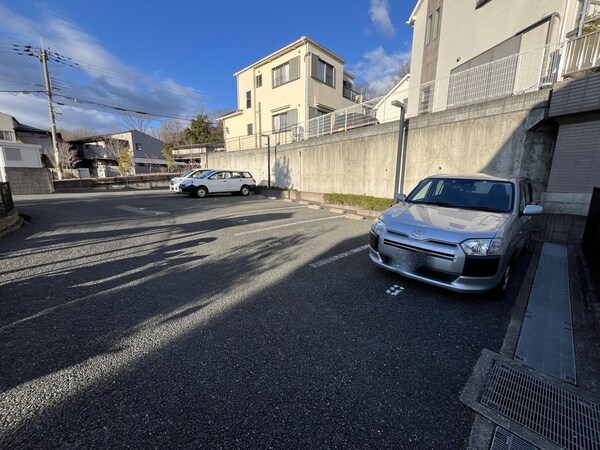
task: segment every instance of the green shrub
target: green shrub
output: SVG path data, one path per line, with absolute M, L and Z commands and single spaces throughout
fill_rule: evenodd
M 324 200 L 328 203 L 357 207 L 359 209 L 363 209 L 377 211 L 382 211 L 392 206 L 394 200 L 390 199 L 349 194 L 324 194 Z

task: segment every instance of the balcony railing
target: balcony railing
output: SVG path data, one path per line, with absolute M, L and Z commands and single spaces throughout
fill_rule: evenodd
M 575 38 L 566 42 L 565 60 L 564 71 L 564 76 L 572 76 L 579 72 L 600 68 L 600 30 Z

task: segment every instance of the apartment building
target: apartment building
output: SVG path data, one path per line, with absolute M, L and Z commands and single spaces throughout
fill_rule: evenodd
M 352 89 L 354 76 L 344 70 L 345 60 L 318 43 L 304 36 L 236 73 L 238 109 L 222 117 L 226 150 L 234 150 L 256 148 L 267 145 L 263 135 L 285 134 L 287 142 L 305 132 L 305 127 L 309 120 L 355 104 L 361 99 Z
M 463 0 L 455 1 L 433 0 L 418 0 L 408 22 L 413 28 L 411 75 L 412 88 L 409 98 L 409 116 L 438 111 L 451 107 L 532 91 L 551 86 L 556 81 L 565 61 L 561 57 L 560 45 L 567 37 L 577 33 L 595 0 L 540 0 L 533 2 L 518 0 Z
M 600 17 L 600 0 L 540 0 L 533 2 L 518 0 L 418 0 L 408 22 L 413 28 L 411 79 L 407 116 L 421 119 L 437 112 L 449 114 L 454 108 L 480 105 L 489 102 L 544 90 L 552 93 L 544 107 L 546 120 L 520 125 L 523 136 L 521 158 L 531 157 L 534 147 L 523 147 L 533 142 L 530 136 L 544 134 L 551 142 L 538 164 L 543 167 L 546 157 L 549 162 L 548 173 L 540 199 L 548 211 L 586 215 L 594 186 L 600 186 L 600 88 Z M 501 159 L 502 144 L 509 141 L 516 130 L 511 127 L 499 141 L 480 144 L 488 147 L 490 159 Z M 491 113 L 501 118 L 503 111 L 490 106 Z M 470 142 L 471 136 L 461 135 L 461 142 Z

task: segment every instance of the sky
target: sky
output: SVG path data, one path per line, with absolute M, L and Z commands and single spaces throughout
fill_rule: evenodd
M 42 48 L 48 50 L 48 63 L 59 130 L 89 129 L 99 132 L 109 132 L 127 129 L 125 118 L 133 111 L 152 114 L 151 127 L 159 127 L 161 121 L 182 120 L 186 124 L 200 113 L 215 117 L 237 109 L 235 73 L 306 35 L 346 61 L 345 70 L 356 76 L 356 80 L 378 88 L 391 87 L 391 78 L 402 62 L 410 59 L 412 28 L 406 23 L 416 0 L 307 0 L 300 2 L 261 0 L 175 0 L 159 3 L 137 0 L 21 0 L 17 2 L 0 0 L 0 112 L 14 116 L 21 123 L 45 129 L 50 129 L 47 100 L 44 92 L 44 77 L 39 55 Z

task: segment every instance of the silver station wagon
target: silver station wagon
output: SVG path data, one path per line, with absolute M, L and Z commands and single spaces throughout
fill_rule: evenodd
M 399 203 L 385 211 L 372 223 L 370 234 L 370 258 L 375 264 L 398 274 L 433 285 L 459 292 L 476 292 L 493 291 L 501 296 L 508 285 L 511 269 L 516 258 L 529 242 L 532 216 L 542 214 L 543 207 L 532 204 L 532 184 L 527 178 L 499 178 L 481 174 L 461 175 L 432 176 L 422 180 L 408 196 L 398 195 Z

